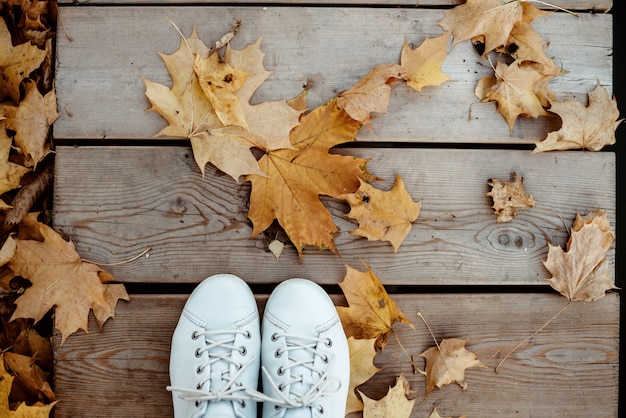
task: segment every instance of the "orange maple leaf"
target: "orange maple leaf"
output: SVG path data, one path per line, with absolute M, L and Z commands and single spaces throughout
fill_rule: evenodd
M 595 89 L 588 94 L 589 102 L 587 106 L 575 100 L 566 100 L 562 102 L 553 102 L 549 111 L 560 116 L 562 120 L 562 126 L 558 131 L 550 132 L 542 142 L 537 143 L 533 153 L 546 151 L 576 149 L 583 149 L 598 151 L 604 147 L 615 143 L 615 132 L 622 120 L 618 120 L 620 113 L 617 107 L 615 98 L 611 98 L 606 90 L 598 84 Z
M 441 388 L 446 385 L 452 383 L 458 383 L 465 391 L 467 388 L 467 383 L 465 379 L 465 369 L 473 367 L 486 367 L 478 358 L 474 353 L 466 349 L 465 346 L 468 340 L 466 339 L 451 338 L 442 340 L 438 347 L 432 347 L 425 351 L 419 355 L 426 359 L 426 397 L 436 387 Z
M 607 290 L 616 289 L 610 269 L 606 261 L 606 254 L 615 239 L 605 212 L 595 211 L 584 217 L 577 214 L 565 251 L 559 246 L 549 245 L 548 257 L 544 264 L 553 276 L 548 280 L 551 286 L 571 301 L 594 301 L 605 296 Z
M 406 396 L 412 396 L 413 392 L 410 388 L 409 383 L 405 376 L 397 377 L 395 386 L 389 388 L 388 393 L 381 399 L 377 401 L 369 398 L 361 393 L 363 398 L 364 406 L 363 418 L 380 418 L 384 417 L 405 418 L 409 418 L 416 400 L 414 399 L 409 400 Z
M 407 75 L 406 78 L 407 85 L 421 93 L 423 87 L 430 86 L 437 86 L 451 79 L 441 71 L 441 66 L 447 55 L 446 47 L 450 33 L 448 32 L 438 37 L 425 39 L 419 47 L 412 49 L 406 39 L 401 54 L 401 65 Z
M 346 200 L 351 205 L 351 210 L 347 216 L 359 221 L 359 227 L 350 233 L 374 240 L 381 240 L 388 241 L 392 244 L 395 254 L 410 231 L 413 223 L 418 218 L 421 207 L 421 202 L 414 202 L 407 190 L 401 177 L 397 174 L 395 183 L 391 191 L 382 191 L 361 180 L 360 186 L 356 193 L 338 196 L 338 198 Z
M 454 44 L 479 36 L 484 37 L 485 49 L 483 55 L 506 43 L 514 24 L 522 19 L 522 10 L 519 0 L 504 2 L 500 0 L 467 0 L 467 2 L 444 12 L 444 17 L 438 24 L 446 31 L 451 31 L 454 37 Z
M 334 236 L 338 229 L 334 223 L 330 213 L 320 201 L 318 196 L 323 195 L 334 197 L 342 194 L 354 192 L 359 187 L 359 179 L 366 179 L 370 177 L 365 168 L 367 160 L 359 158 L 329 154 L 329 149 L 337 144 L 353 141 L 355 136 L 361 125 L 338 107 L 335 99 L 302 117 L 299 125 L 291 133 L 291 143 L 294 149 L 284 149 L 268 152 L 259 160 L 259 164 L 266 176 L 249 175 L 244 181 L 250 181 L 252 185 L 248 215 L 253 224 L 253 236 L 267 229 L 276 218 L 302 257 L 302 249 L 308 245 L 337 252 L 334 242 Z
M 350 356 L 350 378 L 348 394 L 346 405 L 346 414 L 354 412 L 362 411 L 364 406 L 362 401 L 357 395 L 355 389 L 360 385 L 371 379 L 373 375 L 377 373 L 380 369 L 374 365 L 374 360 L 377 352 L 375 346 L 376 338 L 366 339 L 357 339 L 349 336 L 348 341 Z
M 412 322 L 404 315 L 400 309 L 387 293 L 379 279 L 366 264 L 367 271 L 362 272 L 346 265 L 347 270 L 344 280 L 339 284 L 348 302 L 349 307 L 337 307 L 346 335 L 361 339 L 377 338 L 376 347 L 383 349 L 393 324 L 397 321 L 405 323 L 414 328 Z
M 107 281 L 113 278 L 97 265 L 83 261 L 76 251 L 73 243 L 66 241 L 50 227 L 35 220 L 37 213 L 31 213 L 20 223 L 20 231 L 24 229 L 40 236 L 42 240 L 15 238 L 16 250 L 8 265 L 14 273 L 29 280 L 32 284 L 15 302 L 17 306 L 11 319 L 22 318 L 32 318 L 37 322 L 51 309 L 55 306 L 55 327 L 61 331 L 62 344 L 69 335 L 80 329 L 88 332 L 88 316 L 91 309 L 100 327 L 108 319 L 114 316 L 114 309 L 119 299 L 130 300 L 122 284 L 103 284 L 101 277 L 106 277 Z

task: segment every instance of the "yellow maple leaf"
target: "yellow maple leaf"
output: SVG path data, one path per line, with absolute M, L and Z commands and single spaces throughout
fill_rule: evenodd
M 414 328 L 413 324 L 403 313 L 386 291 L 379 279 L 366 264 L 367 271 L 363 272 L 346 265 L 347 271 L 343 281 L 339 283 L 350 307 L 336 307 L 347 336 L 362 339 L 376 338 L 376 348 L 385 348 L 387 338 L 394 323 L 400 321 Z
M 437 86 L 451 79 L 441 71 L 441 66 L 447 55 L 446 47 L 450 33 L 448 32 L 438 37 L 425 39 L 419 47 L 412 49 L 406 40 L 402 49 L 400 63 L 407 75 L 406 80 L 409 86 L 421 93 L 423 87 L 428 86 Z
M 466 349 L 465 346 L 468 340 L 466 339 L 451 338 L 442 340 L 438 347 L 431 347 L 419 355 L 426 359 L 426 397 L 436 387 L 441 389 L 444 386 L 451 383 L 457 383 L 462 389 L 467 390 L 467 383 L 465 379 L 465 369 L 473 367 L 486 367 L 478 358 L 474 353 Z
M 15 238 L 16 250 L 8 265 L 16 274 L 29 280 L 32 284 L 15 302 L 17 306 L 11 319 L 22 318 L 32 318 L 37 322 L 51 309 L 55 307 L 55 326 L 61 333 L 63 343 L 69 335 L 80 329 L 88 332 L 88 315 L 92 309 L 99 325 L 114 316 L 114 309 L 119 299 L 130 300 L 122 284 L 103 284 L 102 277 L 113 278 L 96 264 L 83 261 L 76 251 L 73 243 L 66 241 L 50 227 L 36 220 L 36 213 L 31 213 L 21 222 L 20 235 L 25 230 L 40 236 L 41 240 Z
M 522 9 L 519 0 L 504 2 L 500 0 L 467 0 L 467 2 L 444 12 L 444 17 L 438 24 L 446 31 L 451 31 L 454 37 L 454 44 L 479 36 L 484 37 L 484 47 L 483 55 L 505 44 L 515 23 L 522 19 Z
M 620 113 L 617 107 L 615 98 L 611 98 L 606 90 L 598 84 L 595 89 L 588 94 L 589 102 L 587 106 L 575 100 L 566 100 L 562 102 L 553 102 L 548 110 L 560 116 L 562 120 L 562 126 L 558 131 L 550 132 L 542 142 L 537 143 L 532 153 L 556 150 L 581 149 L 599 151 L 604 147 L 615 143 L 615 132 L 622 120 L 618 120 Z
M 369 126 L 372 112 L 382 113 L 386 113 L 391 92 L 389 84 L 398 79 L 406 78 L 403 68 L 399 65 L 395 64 L 381 64 L 374 68 L 354 86 L 338 95 L 337 100 L 338 107 L 345 110 L 352 118 L 368 126 Z
M 356 393 L 356 388 L 370 379 L 374 375 L 381 369 L 374 365 L 374 361 L 376 354 L 375 342 L 377 338 L 365 339 L 356 339 L 353 337 L 349 337 L 348 342 L 350 357 L 350 378 L 348 394 L 346 405 L 346 414 L 363 410 L 363 403 Z
M 389 388 L 388 393 L 381 399 L 377 401 L 369 398 L 361 393 L 364 404 L 363 418 L 386 418 L 390 417 L 399 418 L 409 418 L 415 403 L 415 399 L 409 400 L 406 395 L 411 396 L 412 394 L 408 381 L 404 375 L 402 375 L 396 379 L 396 383 L 393 387 Z
M 51 45 L 50 40 L 46 43 L 46 49 L 41 49 L 28 42 L 15 46 L 13 46 L 11 35 L 3 19 L 0 22 L 0 99 L 8 95 L 15 103 L 19 103 L 20 91 L 20 85 L 23 80 L 28 77 L 30 73 L 38 68 L 44 60 Z
M 12 384 L 14 377 L 7 372 L 4 365 L 4 354 L 0 354 L 0 416 L 8 418 L 46 418 L 50 416 L 50 413 L 56 402 L 42 406 L 37 405 L 29 406 L 24 403 L 19 404 L 16 410 L 11 410 L 9 407 L 9 395 L 11 391 Z
M 565 251 L 559 246 L 549 245 L 548 258 L 543 263 L 553 276 L 548 280 L 550 285 L 571 301 L 594 301 L 605 296 L 606 291 L 615 289 L 613 277 L 606 260 L 606 254 L 614 240 L 614 234 L 611 230 L 610 225 L 605 213 L 595 211 L 584 217 L 577 214 Z
M 421 207 L 421 202 L 414 203 L 401 178 L 398 174 L 393 188 L 389 191 L 382 191 L 361 180 L 359 189 L 354 194 L 341 195 L 337 198 L 346 200 L 351 205 L 351 210 L 347 216 L 359 221 L 359 227 L 350 233 L 374 240 L 381 240 L 388 241 L 392 244 L 395 254 L 410 231 L 413 223 L 418 218 Z
M 276 218 L 302 257 L 302 249 L 308 245 L 337 252 L 334 242 L 334 236 L 338 229 L 334 223 L 330 213 L 319 199 L 319 195 L 335 196 L 353 192 L 359 187 L 359 179 L 370 178 L 365 168 L 367 160 L 353 157 L 330 154 L 329 149 L 337 144 L 353 141 L 361 124 L 348 116 L 346 112 L 338 108 L 334 100 L 301 117 L 300 124 L 291 133 L 291 143 L 294 149 L 284 149 L 267 152 L 258 162 L 266 176 L 249 175 L 244 181 L 250 181 L 252 186 L 248 216 L 253 224 L 253 237 L 269 227 Z
M 492 197 L 494 203 L 493 208 L 497 216 L 498 214 L 497 222 L 506 222 L 514 219 L 517 215 L 518 211 L 534 207 L 536 202 L 532 195 L 526 194 L 523 184 L 523 178 L 521 178 L 515 173 L 513 173 L 513 181 L 505 181 L 498 179 L 491 179 L 488 184 L 493 188 L 486 195 Z

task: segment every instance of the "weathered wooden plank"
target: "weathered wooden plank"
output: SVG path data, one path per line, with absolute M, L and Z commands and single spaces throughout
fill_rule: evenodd
M 408 317 L 415 320 L 416 332 L 403 325 L 394 327 L 399 339 L 410 354 L 415 354 L 418 366 L 423 367 L 423 360 L 416 355 L 433 345 L 431 337 L 416 316 L 418 309 L 426 317 L 437 338 L 469 338 L 468 346 L 490 368 L 466 370 L 468 391 L 452 385 L 434 391 L 424 400 L 424 377 L 412 374 L 412 368 L 394 338 L 390 336 L 388 348 L 377 357 L 377 364 L 384 368 L 369 382 L 360 389 L 373 399 L 382 397 L 397 375 L 405 373 L 418 397 L 411 417 L 426 417 L 436 405 L 442 414 L 457 416 L 616 416 L 618 396 L 619 296 L 613 293 L 595 303 L 573 303 L 547 328 L 511 356 L 496 375 L 493 370 L 500 358 L 516 344 L 542 325 L 564 305 L 564 298 L 549 294 L 405 294 L 393 296 Z M 73 335 L 60 347 L 56 345 L 55 391 L 60 402 L 55 408 L 55 417 L 120 417 L 139 416 L 172 417 L 171 398 L 165 387 L 169 382 L 168 367 L 171 336 L 187 295 L 136 295 L 130 303 L 123 303 L 118 307 L 116 319 L 107 322 L 100 333 L 91 321 L 91 335 Z
M 298 4 L 309 5 L 330 5 L 337 4 L 346 5 L 350 4 L 359 5 L 384 5 L 395 6 L 399 5 L 423 7 L 434 6 L 453 6 L 464 3 L 466 0 L 352 0 L 309 0 L 305 1 L 291 0 L 284 0 L 276 3 L 288 5 L 294 5 Z M 611 9 L 613 4 L 612 0 L 598 0 L 594 1 L 584 0 L 552 0 L 550 4 L 570 10 L 582 10 L 607 11 Z M 58 0 L 59 5 L 96 5 L 119 4 L 139 4 L 154 5 L 155 0 Z M 259 0 L 235 0 L 228 3 L 236 4 L 238 3 L 249 4 L 267 4 L 267 2 Z M 159 4 L 179 4 L 190 5 L 189 0 L 167 0 L 163 1 L 159 1 Z M 203 0 L 202 3 L 207 4 L 218 3 L 223 4 L 222 0 Z M 549 8 L 548 6 L 537 3 L 537 7 Z
M 152 245 L 151 256 L 109 269 L 119 280 L 125 282 L 197 282 L 208 275 L 228 271 L 256 283 L 272 283 L 296 276 L 314 277 L 322 283 L 335 283 L 343 277 L 346 264 L 358 267 L 365 260 L 386 284 L 439 285 L 479 284 L 544 284 L 548 274 L 542 264 L 546 257 L 548 242 L 563 245 L 568 235 L 566 231 L 577 212 L 586 213 L 597 208 L 607 210 L 610 221 L 615 225 L 615 157 L 613 153 L 562 152 L 530 155 L 530 151 L 384 148 L 342 149 L 342 153 L 370 158 L 369 171 L 386 180 L 375 185 L 382 189 L 390 189 L 397 172 L 402 176 L 412 197 L 423 202 L 420 218 L 396 255 L 388 243 L 368 241 L 347 233 L 357 227 L 345 214 L 348 208 L 342 203 L 328 198 L 328 205 L 341 231 L 335 239 L 342 258 L 312 248 L 305 250 L 303 260 L 299 262 L 295 249 L 288 245 L 278 262 L 267 249 L 267 244 L 276 235 L 251 237 L 251 226 L 246 215 L 249 184 L 239 185 L 209 165 L 205 180 L 201 176 L 187 147 L 57 147 L 54 195 L 54 226 L 74 241 L 82 257 L 102 263 L 126 260 Z M 513 222 L 498 224 L 491 208 L 487 182 L 492 177 L 508 180 L 513 171 L 524 177 L 526 188 L 538 201 L 537 208 L 522 212 Z M 613 269 L 614 254 L 611 250 L 609 260 Z
M 232 44 L 237 50 L 263 36 L 262 48 L 266 53 L 265 66 L 275 72 L 252 100 L 262 101 L 295 96 L 305 84 L 310 83 L 309 107 L 320 105 L 351 86 L 378 63 L 397 62 L 404 39 L 418 46 L 426 37 L 442 34 L 436 23 L 443 17 L 443 10 L 412 8 L 221 7 L 103 7 L 61 8 L 64 25 L 73 41 L 61 35 L 57 39 L 57 70 L 55 82 L 61 116 L 55 124 L 54 133 L 56 139 L 108 138 L 139 139 L 150 138 L 164 126 L 164 122 L 157 114 L 144 112 L 149 106 L 142 77 L 156 82 L 169 83 L 169 78 L 157 52 L 172 53 L 179 47 L 179 35 L 165 17 L 172 19 L 186 35 L 196 26 L 208 44 L 227 32 L 234 18 L 242 19 L 242 28 Z M 543 139 L 547 132 L 558 128 L 560 121 L 557 117 L 519 120 L 512 133 L 492 103 L 478 104 L 473 92 L 477 80 L 492 73 L 488 63 L 480 60 L 468 41 L 454 46 L 442 69 L 454 80 L 437 87 L 425 88 L 423 96 L 401 85 L 394 89 L 387 115 L 374 121 L 372 130 L 363 129 L 359 137 L 370 141 L 526 143 Z M 580 18 L 560 12 L 534 21 L 535 28 L 550 44 L 547 52 L 567 73 L 549 83 L 559 99 L 573 98 L 583 101 L 598 82 L 612 91 L 612 15 L 582 14 Z M 365 28 L 362 22 L 376 22 Z

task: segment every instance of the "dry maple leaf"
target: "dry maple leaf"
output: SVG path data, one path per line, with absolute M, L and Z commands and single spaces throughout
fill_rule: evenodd
M 15 302 L 17 306 L 12 318 L 32 318 L 37 322 L 51 309 L 55 306 L 55 327 L 61 332 L 62 344 L 69 335 L 81 328 L 88 333 L 88 316 L 91 309 L 100 327 L 108 319 L 114 316 L 114 310 L 118 299 L 130 300 L 122 284 L 103 284 L 100 276 L 111 278 L 104 270 L 94 264 L 83 261 L 76 251 L 73 243 L 66 241 L 50 227 L 36 220 L 36 212 L 26 217 L 20 224 L 41 236 L 42 240 L 16 238 L 16 251 L 8 265 L 16 274 L 29 280 L 32 284 Z
M 595 211 L 584 217 L 577 214 L 565 251 L 559 246 L 549 245 L 548 258 L 543 263 L 552 275 L 548 281 L 552 287 L 571 301 L 594 301 L 605 296 L 605 292 L 615 288 L 611 271 L 606 260 L 606 254 L 615 239 L 605 212 Z
M 429 418 L 444 418 L 439 413 L 437 407 L 435 407 L 429 416 Z M 461 416 L 457 418 L 464 418 L 467 416 L 465 415 Z M 454 418 L 452 417 L 447 417 L 450 418 Z
M 493 188 L 486 195 L 492 197 L 494 203 L 493 208 L 497 216 L 498 214 L 497 223 L 513 220 L 517 215 L 518 211 L 534 207 L 536 202 L 532 195 L 526 194 L 523 184 L 523 178 L 521 178 L 515 173 L 513 173 L 513 181 L 505 181 L 498 179 L 491 179 L 488 184 Z
M 426 397 L 436 387 L 441 389 L 444 386 L 451 383 L 457 383 L 462 389 L 467 390 L 467 383 L 465 379 L 465 369 L 473 367 L 486 367 L 478 358 L 474 353 L 464 348 L 468 340 L 464 339 L 453 338 L 451 339 L 443 339 L 438 347 L 432 347 L 425 351 L 419 355 L 426 359 Z
M 403 313 L 387 293 L 379 279 L 366 264 L 367 271 L 363 272 L 346 265 L 347 271 L 343 281 L 339 283 L 350 307 L 336 307 L 346 335 L 359 339 L 376 338 L 376 347 L 383 349 L 386 345 L 386 341 L 393 324 L 397 321 L 405 323 L 414 328 L 413 324 Z
M 47 51 L 50 47 L 50 41 L 46 45 L 45 51 L 28 42 L 13 47 L 11 36 L 3 19 L 0 19 L 0 100 L 5 96 L 9 96 L 15 103 L 19 102 L 21 82 L 30 75 L 30 73 L 39 67 L 47 55 Z
M 506 43 L 514 24 L 522 19 L 522 10 L 519 0 L 504 2 L 500 0 L 468 0 L 465 4 L 457 6 L 444 12 L 444 17 L 438 24 L 446 31 L 452 32 L 454 39 L 454 44 L 479 36 L 484 37 L 484 50 L 483 55 Z
M 30 169 L 14 163 L 8 160 L 11 147 L 13 141 L 7 136 L 3 121 L 0 124 L 0 195 L 6 192 L 14 189 L 20 186 L 21 179 L 24 174 L 30 171 Z M 0 200 L 0 209 L 7 209 L 11 207 L 4 202 L 4 201 Z
M 363 411 L 363 403 L 356 393 L 356 388 L 370 379 L 381 369 L 374 365 L 374 360 L 377 353 L 375 346 L 376 338 L 366 339 L 357 339 L 349 336 L 348 341 L 350 356 L 350 378 L 348 394 L 346 405 L 346 414 L 353 412 Z
M 407 85 L 421 93 L 423 87 L 440 85 L 446 81 L 451 79 L 441 71 L 441 66 L 447 55 L 446 47 L 450 33 L 448 32 L 436 38 L 427 38 L 419 47 L 412 49 L 406 40 L 402 49 L 400 62 L 402 67 L 407 74 L 406 79 Z
M 522 2 L 522 7 L 523 13 L 522 20 L 516 22 L 505 45 L 496 48 L 496 51 L 506 53 L 510 55 L 515 59 L 520 61 L 531 61 L 542 64 L 541 73 L 546 75 L 557 76 L 561 74 L 561 69 L 547 56 L 545 51 L 547 44 L 543 38 L 532 28 L 531 23 L 536 18 L 552 13 L 548 11 L 543 11 L 526 2 Z
M 194 68 L 196 57 L 207 58 L 210 50 L 198 37 L 195 29 L 189 38 L 182 39 L 179 49 L 171 55 L 160 54 L 172 80 L 171 88 L 144 79 L 146 86 L 146 95 L 153 106 L 147 110 L 157 112 L 168 122 L 168 126 L 156 135 L 188 138 L 191 143 L 195 160 L 204 176 L 206 164 L 210 162 L 237 181 L 241 175 L 252 173 L 262 174 L 250 149 L 254 145 L 241 138 L 210 134 L 212 129 L 219 129 L 224 127 L 216 114 L 210 101 L 202 89 Z
M 401 178 L 398 174 L 393 187 L 389 192 L 378 190 L 362 180 L 359 188 L 354 194 L 336 196 L 340 199 L 346 200 L 351 205 L 351 210 L 347 216 L 359 221 L 359 227 L 350 233 L 372 240 L 381 240 L 388 241 L 392 244 L 395 254 L 410 231 L 413 223 L 418 218 L 421 207 L 421 202 L 414 203 Z
M 50 145 L 47 140 L 49 133 L 49 129 L 52 124 L 58 117 L 56 97 L 54 90 L 50 91 L 43 97 L 34 82 L 30 82 L 26 84 L 26 93 L 24 99 L 20 102 L 19 106 L 11 108 L 7 106 L 5 112 L 7 111 L 6 128 L 16 132 L 14 140 L 16 145 L 21 149 L 24 154 L 28 156 L 27 165 L 34 166 L 42 160 L 50 151 Z
M 46 376 L 44 372 L 40 367 L 36 365 L 36 353 L 32 356 L 27 356 L 7 351 L 4 355 L 5 368 L 13 373 L 15 377 L 11 393 L 11 397 L 14 401 L 32 403 L 40 402 L 47 404 L 55 400 L 55 396 L 50 385 L 46 380 Z
M 532 153 L 556 150 L 581 149 L 599 151 L 605 146 L 615 144 L 615 130 L 623 120 L 618 120 L 620 113 L 617 107 L 615 98 L 611 98 L 606 90 L 598 84 L 595 89 L 588 94 L 589 101 L 588 106 L 574 100 L 566 100 L 562 102 L 553 102 L 550 108 L 550 112 L 558 114 L 562 120 L 562 126 L 558 131 L 550 132 L 542 142 L 537 143 Z
M 276 218 L 302 257 L 303 247 L 309 245 L 337 252 L 334 242 L 334 236 L 338 230 L 332 219 L 331 215 L 319 199 L 319 195 L 335 196 L 353 192 L 359 187 L 359 179 L 368 179 L 369 175 L 365 169 L 367 160 L 359 158 L 329 154 L 329 149 L 338 144 L 353 141 L 361 124 L 348 116 L 346 112 L 338 108 L 334 100 L 301 117 L 300 124 L 291 133 L 291 142 L 294 149 L 284 149 L 268 152 L 259 160 L 259 164 L 266 176 L 249 175 L 244 179 L 252 184 L 248 216 L 253 224 L 253 237 L 269 227 Z
M 14 377 L 7 372 L 5 368 L 4 354 L 0 354 L 0 416 L 8 418 L 46 418 L 50 416 L 50 413 L 56 402 L 42 406 L 37 405 L 29 406 L 24 403 L 20 403 L 16 410 L 11 410 L 9 406 L 9 394 L 10 394 Z
M 404 71 L 400 65 L 394 64 L 383 64 L 375 67 L 364 77 L 352 87 L 350 89 L 339 94 L 336 100 L 339 108 L 343 109 L 354 119 L 368 126 L 370 122 L 372 112 L 382 113 L 386 113 L 391 92 L 389 84 L 399 79 L 405 78 Z
M 502 62 L 498 62 L 495 69 L 496 77 L 496 82 L 489 87 L 484 95 L 486 100 L 496 101 L 498 112 L 503 116 L 512 131 L 516 120 L 520 115 L 524 116 L 535 117 L 545 115 L 549 115 L 544 108 L 540 99 L 537 94 L 540 91 L 545 87 L 545 80 L 551 77 L 541 73 L 537 70 L 537 66 L 527 62 L 515 61 L 509 65 Z M 479 81 L 479 86 L 482 86 Z
M 363 418 L 386 418 L 390 417 L 399 418 L 409 418 L 415 403 L 415 399 L 409 400 L 406 395 L 410 396 L 414 393 L 410 389 L 408 381 L 404 375 L 397 378 L 396 383 L 393 387 L 389 388 L 388 393 L 381 399 L 377 401 L 369 398 L 360 392 L 364 402 Z

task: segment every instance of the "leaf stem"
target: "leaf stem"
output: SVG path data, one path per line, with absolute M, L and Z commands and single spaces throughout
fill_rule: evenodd
M 392 328 L 391 327 L 391 332 L 394 336 L 398 344 L 402 351 L 409 360 L 413 368 L 414 372 L 418 371 L 422 372 L 421 371 L 413 359 L 413 358 L 407 351 L 399 339 L 394 329 Z
M 557 10 L 562 11 L 575 16 L 579 18 L 579 14 L 559 6 L 545 2 L 538 0 L 520 0 L 523 2 L 532 2 L 536 3 L 553 8 Z
M 443 362 L 447 370 L 450 372 L 450 369 L 447 363 L 445 354 L 443 353 L 439 344 L 432 330 L 427 322 L 423 316 L 422 313 L 418 311 L 416 315 L 420 318 L 427 328 L 438 350 L 442 357 Z
M 543 325 L 533 333 L 529 336 L 519 343 L 508 352 L 497 365 L 495 368 L 495 373 L 497 373 L 500 367 L 508 357 L 512 354 L 524 344 L 528 341 L 535 336 L 545 328 L 554 320 L 571 304 L 572 300 L 569 300 L 565 306 L 564 306 L 555 314 Z
M 95 265 L 109 267 L 122 265 L 130 263 L 138 259 L 149 252 L 152 248 L 153 247 L 149 246 L 144 251 L 137 255 L 127 260 L 119 262 L 113 263 L 99 263 L 95 262 L 82 258 L 80 259 L 84 262 L 90 263 Z

